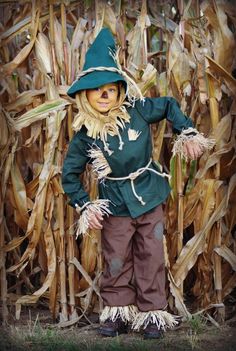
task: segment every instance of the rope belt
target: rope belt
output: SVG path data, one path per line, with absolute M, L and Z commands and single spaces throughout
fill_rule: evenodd
M 130 179 L 131 183 L 131 187 L 134 195 L 141 204 L 145 206 L 146 202 L 144 202 L 142 196 L 140 196 L 136 193 L 134 185 L 134 180 L 140 175 L 146 171 L 150 171 L 162 177 L 166 177 L 170 179 L 171 176 L 165 173 L 161 173 L 151 168 L 150 167 L 152 160 L 151 158 L 150 160 L 146 166 L 138 169 L 137 171 L 131 173 L 127 176 L 123 177 L 111 177 L 107 176 L 104 178 L 111 180 L 125 180 Z

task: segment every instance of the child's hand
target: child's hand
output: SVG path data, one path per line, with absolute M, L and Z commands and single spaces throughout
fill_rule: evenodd
M 104 199 L 97 199 L 95 200 L 86 202 L 82 207 L 76 206 L 76 210 L 79 215 L 78 228 L 76 234 L 76 238 L 81 234 L 85 235 L 86 234 L 88 229 L 90 229 L 99 230 L 103 228 L 102 221 L 103 221 L 103 217 L 104 215 L 108 216 L 112 213 L 109 209 L 109 204 L 110 200 Z
M 191 140 L 189 140 L 185 142 L 183 146 L 183 151 L 185 155 L 189 158 L 193 160 L 196 159 L 202 155 L 203 151 L 203 150 L 197 141 Z
M 103 228 L 103 226 L 101 222 L 103 221 L 103 217 L 102 214 L 99 213 L 88 208 L 88 215 L 89 228 L 92 229 L 96 229 L 98 230 Z

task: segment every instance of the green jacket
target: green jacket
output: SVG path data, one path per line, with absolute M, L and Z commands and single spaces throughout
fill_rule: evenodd
M 88 155 L 88 151 L 94 143 L 101 149 L 112 171 L 108 177 L 124 177 L 147 165 L 152 155 L 152 142 L 150 130 L 150 124 L 158 122 L 165 118 L 172 123 L 173 132 L 179 134 L 182 130 L 193 126 L 192 121 L 182 113 L 176 100 L 170 97 L 162 97 L 160 98 L 145 98 L 145 102 L 136 101 L 135 106 L 127 109 L 131 119 L 120 132 L 121 137 L 124 144 L 123 149 L 119 151 L 119 140 L 118 136 L 108 136 L 109 149 L 114 152 L 109 156 L 104 149 L 104 145 L 100 139 L 95 140 L 87 136 L 85 127 L 75 134 L 69 146 L 68 152 L 64 162 L 62 177 L 62 182 L 64 190 L 70 199 L 70 204 L 74 207 L 76 203 L 81 206 L 90 199 L 85 191 L 79 177 L 83 172 L 87 163 L 91 162 Z M 134 218 L 150 210 L 165 201 L 170 191 L 170 188 L 167 180 L 151 171 L 147 170 L 134 180 L 135 192 L 144 199 L 145 205 L 142 205 L 135 196 L 132 189 L 130 180 L 106 180 L 99 183 L 99 199 L 108 199 L 111 201 L 109 206 L 113 215 L 118 216 L 130 216 Z M 136 140 L 129 140 L 128 135 L 128 129 L 133 129 L 138 132 L 141 132 Z M 153 161 L 150 168 L 160 171 Z

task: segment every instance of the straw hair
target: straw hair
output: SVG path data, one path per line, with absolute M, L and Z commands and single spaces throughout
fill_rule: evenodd
M 113 136 L 117 135 L 119 138 L 119 149 L 122 150 L 124 144 L 121 138 L 119 128 L 124 129 L 125 123 L 129 123 L 130 117 L 125 107 L 131 105 L 125 101 L 125 92 L 123 86 L 119 85 L 119 95 L 117 105 L 112 108 L 107 114 L 103 114 L 95 110 L 89 103 L 86 95 L 86 91 L 82 91 L 76 94 L 76 101 L 79 112 L 75 117 L 72 127 L 76 132 L 80 130 L 84 125 L 87 130 L 87 135 L 95 139 L 101 139 L 104 145 L 104 150 L 108 152 L 110 156 L 113 152 L 109 148 L 107 141 L 107 136 L 109 135 Z
M 101 134 L 104 130 L 105 136 L 106 139 L 107 134 L 113 136 L 117 134 L 117 127 L 124 127 L 125 122 L 129 122 L 130 118 L 127 111 L 125 106 L 130 106 L 125 100 L 125 96 L 124 87 L 120 86 L 119 88 L 120 92 L 118 100 L 116 105 L 105 115 L 95 110 L 89 103 L 86 95 L 86 91 L 83 91 L 76 94 L 76 101 L 79 113 L 75 117 L 73 122 L 72 127 L 75 132 L 79 131 L 83 125 L 87 128 L 87 135 L 95 139 L 101 137 Z

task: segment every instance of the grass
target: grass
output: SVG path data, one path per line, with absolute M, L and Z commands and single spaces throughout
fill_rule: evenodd
M 29 329 L 25 330 L 19 329 L 11 330 L 11 341 L 5 339 L 5 345 L 0 345 L 0 351 L 7 351 L 11 350 L 18 351 L 27 351 L 31 350 L 38 351 L 42 350 L 47 351 L 125 351 L 145 351 L 156 350 L 161 351 L 168 350 L 173 350 L 173 339 L 172 341 L 167 338 L 164 338 L 160 340 L 143 340 L 140 335 L 124 335 L 113 338 L 102 338 L 93 333 L 94 335 L 90 338 L 91 333 L 88 335 L 75 335 L 75 331 L 67 331 L 55 329 L 43 328 L 39 325 L 34 327 L 33 331 Z M 192 349 L 190 346 L 184 347 L 179 339 L 177 344 L 174 348 L 175 351 L 191 351 Z
M 221 331 L 216 331 L 217 328 L 207 326 L 207 319 L 199 315 L 196 315 L 177 330 L 166 333 L 165 337 L 159 340 L 144 340 L 140 334 L 134 333 L 118 336 L 114 338 L 104 338 L 98 335 L 96 328 L 97 325 L 88 326 L 83 328 L 74 327 L 69 329 L 60 329 L 52 325 L 41 324 L 37 316 L 36 321 L 29 320 L 27 325 L 13 326 L 8 328 L 4 333 L 0 332 L 0 351 L 42 351 L 134 351 L 173 351 L 212 350 L 217 351 L 222 349 L 216 348 L 210 348 L 215 343 L 221 343 L 223 339 L 219 339 Z M 223 350 L 227 351 L 235 349 L 230 346 Z
M 0 351 L 8 351 L 12 350 L 17 351 L 28 351 L 32 350 L 37 351 L 43 350 L 44 351 L 117 351 L 145 351 L 156 350 L 160 351 L 165 350 L 172 350 L 172 348 L 169 349 L 170 344 L 165 338 L 160 340 L 144 340 L 138 335 L 124 335 L 113 338 L 101 338 L 94 333 L 93 337 L 89 337 L 91 333 L 88 335 L 75 335 L 75 331 L 67 331 L 55 329 L 44 328 L 39 325 L 36 325 L 33 330 L 27 329 L 23 330 L 20 328 L 11 329 L 11 333 L 9 334 L 7 339 L 4 340 L 5 344 L 0 344 Z M 174 351 L 185 350 L 191 350 L 191 348 L 179 348 L 176 346 Z
M 188 321 L 189 327 L 191 332 L 198 335 L 204 332 L 207 326 L 207 320 L 203 315 L 199 314 L 195 315 L 193 315 Z
M 205 317 L 199 314 L 200 315 L 192 315 L 192 316 L 188 321 L 189 328 L 187 334 L 187 340 L 192 350 L 198 349 L 199 346 L 200 348 L 200 334 L 202 334 L 206 329 L 207 325 L 207 321 Z

